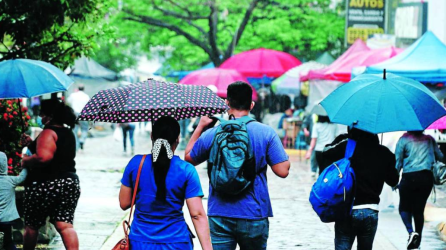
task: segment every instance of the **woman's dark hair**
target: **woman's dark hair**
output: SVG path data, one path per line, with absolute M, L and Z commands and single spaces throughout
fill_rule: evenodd
M 422 130 L 418 130 L 420 131 L 408 131 L 408 133 L 418 136 L 423 134 L 424 131 Z
M 155 183 L 157 187 L 157 191 L 156 195 L 157 199 L 165 200 L 166 196 L 166 177 L 170 167 L 170 160 L 168 157 L 166 148 L 162 145 L 156 162 L 154 162 L 152 157 L 152 164 L 154 173 Z M 174 118 L 165 116 L 160 118 L 154 123 L 152 133 L 152 138 L 154 143 L 158 139 L 163 139 L 167 140 L 172 147 L 178 138 L 180 133 L 180 127 L 178 122 Z
M 318 118 L 317 122 L 320 123 L 331 123 L 331 122 L 328 116 L 320 116 L 322 115 L 318 116 Z
M 56 99 L 51 99 L 47 100 L 43 100 L 41 103 L 41 107 L 40 112 L 45 115 L 48 116 L 52 117 L 52 122 L 56 124 L 62 125 L 66 125 L 73 129 L 75 125 L 76 120 L 76 116 L 74 113 L 73 109 L 71 107 L 67 106 L 62 102 Z
M 244 82 L 240 81 L 236 81 L 228 86 L 227 91 L 227 97 L 229 104 L 230 107 L 237 110 L 250 110 L 251 105 L 252 101 L 252 95 L 253 91 L 250 85 Z

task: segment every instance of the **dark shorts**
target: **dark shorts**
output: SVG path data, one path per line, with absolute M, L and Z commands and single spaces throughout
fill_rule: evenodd
M 73 224 L 74 215 L 78 200 L 80 196 L 80 187 L 78 179 L 68 178 L 61 179 L 57 179 L 49 181 L 37 182 L 33 182 L 25 187 L 24 211 L 25 223 L 26 226 L 30 226 L 37 229 L 44 225 L 46 222 L 47 217 L 50 217 L 50 222 L 54 223 L 57 222 L 64 222 Z

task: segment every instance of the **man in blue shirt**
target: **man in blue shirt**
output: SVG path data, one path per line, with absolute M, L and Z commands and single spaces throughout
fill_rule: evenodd
M 213 248 L 217 250 L 235 250 L 238 243 L 241 250 L 259 250 L 266 249 L 269 230 L 269 224 L 268 217 L 273 217 L 266 176 L 267 165 L 271 166 L 272 171 L 279 177 L 284 178 L 288 176 L 290 165 L 288 157 L 278 136 L 272 128 L 258 122 L 247 123 L 247 128 L 255 157 L 256 177 L 252 185 L 237 195 L 227 195 L 216 192 L 210 187 L 208 206 L 208 212 Z M 196 165 L 208 160 L 213 140 L 216 132 L 216 127 L 203 132 L 208 125 L 212 123 L 212 118 L 202 117 L 186 148 L 185 157 L 186 161 Z M 235 82 L 228 86 L 226 102 L 230 108 L 228 113 L 236 118 L 247 116 L 253 107 L 251 86 L 243 82 Z

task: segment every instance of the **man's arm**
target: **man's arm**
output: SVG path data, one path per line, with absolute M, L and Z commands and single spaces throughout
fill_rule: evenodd
M 204 116 L 200 118 L 200 121 L 197 127 L 191 137 L 186 147 L 185 154 L 185 160 L 195 166 L 199 164 L 193 160 L 190 154 L 194 146 L 198 139 L 201 135 L 206 127 L 214 121 L 211 118 Z
M 271 166 L 272 171 L 278 176 L 282 178 L 286 178 L 289 174 L 290 165 L 290 161 L 288 160 Z

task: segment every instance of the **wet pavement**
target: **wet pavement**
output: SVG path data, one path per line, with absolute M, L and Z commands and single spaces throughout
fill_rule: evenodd
M 80 250 L 110 250 L 123 234 L 120 224 L 127 214 L 119 208 L 118 195 L 123 170 L 130 159 L 131 155 L 123 155 L 121 143 L 115 140 L 110 132 L 95 133 L 95 138 L 88 139 L 84 151 L 79 153 L 76 159 L 78 172 L 81 182 L 82 192 L 76 212 L 74 225 L 80 239 Z M 270 234 L 268 242 L 268 249 L 334 249 L 334 238 L 333 223 L 326 224 L 322 223 L 312 209 L 308 201 L 309 193 L 314 181 L 310 175 L 308 162 L 293 155 L 292 168 L 288 177 L 284 180 L 276 176 L 268 169 L 268 180 L 274 215 L 270 220 Z M 374 249 L 381 250 L 406 249 L 407 234 L 396 209 L 390 209 L 380 212 L 379 226 L 374 245 Z M 428 249 L 435 250 L 446 249 L 446 243 L 440 240 L 434 228 L 439 222 L 427 222 L 423 234 L 422 249 Z M 150 141 L 148 133 L 135 133 L 137 154 L 148 153 L 150 149 Z M 197 167 L 205 194 L 204 206 L 207 202 L 208 184 L 206 171 L 203 164 Z M 63 244 L 58 236 L 49 246 L 42 246 L 42 249 L 64 249 Z M 444 200 L 444 193 L 440 190 L 438 196 L 440 201 Z M 186 208 L 185 210 L 186 219 L 193 229 Z M 195 240 L 195 249 L 200 249 L 198 240 Z M 179 151 L 175 153 L 182 156 L 183 152 Z

